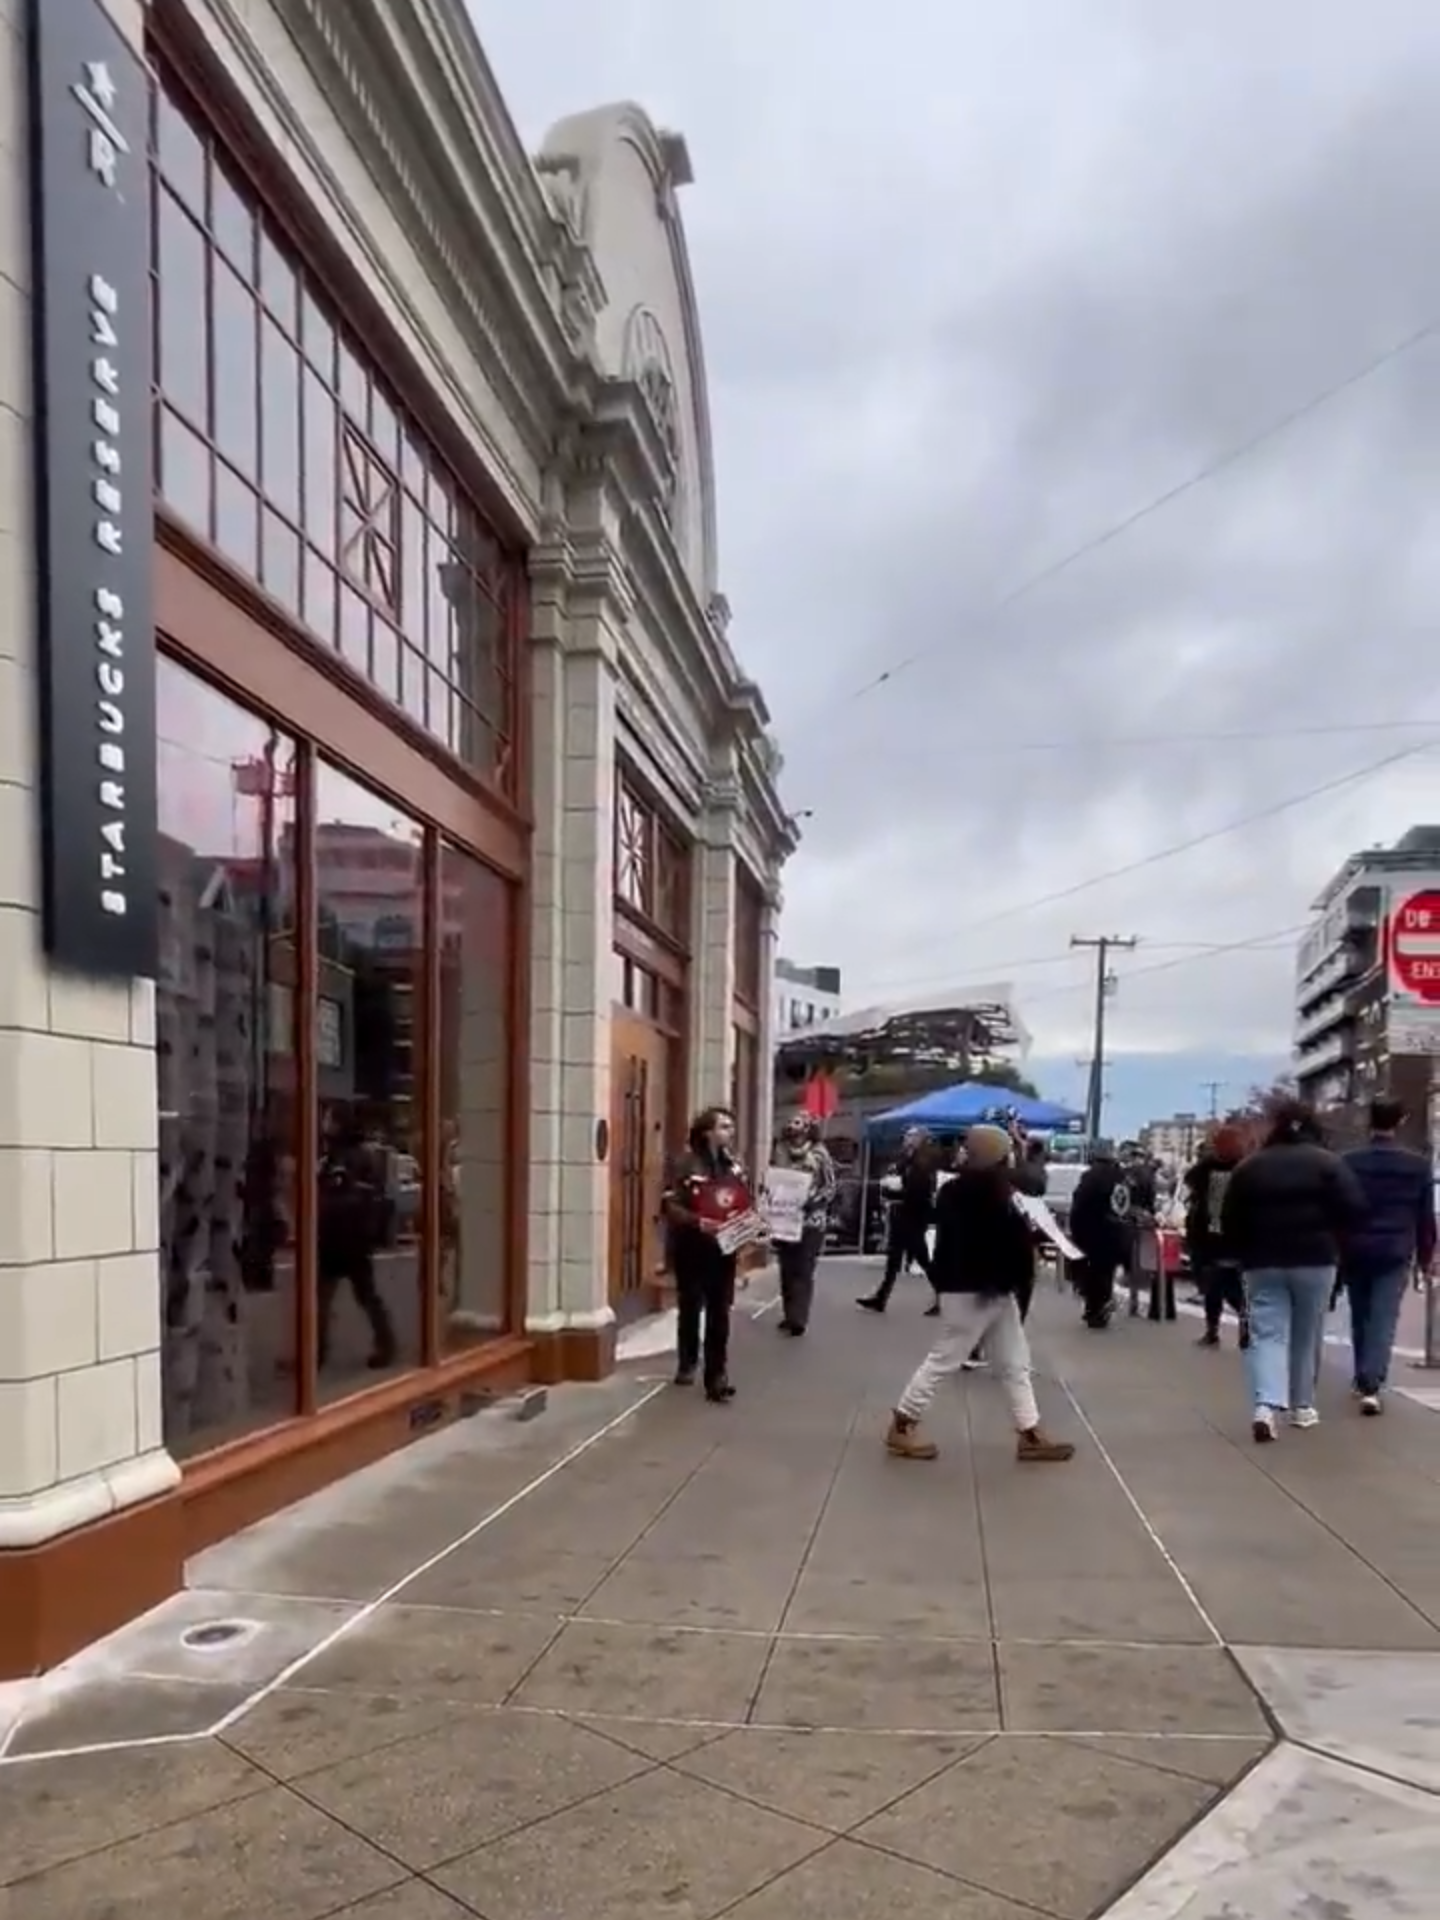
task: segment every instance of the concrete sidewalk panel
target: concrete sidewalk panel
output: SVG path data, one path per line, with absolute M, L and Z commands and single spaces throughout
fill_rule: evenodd
M 591 1731 L 552 1715 L 508 1714 L 462 1718 L 379 1751 L 304 1777 L 300 1785 L 306 1799 L 413 1870 L 422 1872 L 650 1772 L 654 1764 Z
M 511 1692 L 555 1638 L 560 1622 L 515 1615 L 500 1617 L 391 1604 L 366 1617 L 337 1642 L 322 1651 L 296 1675 L 293 1683 L 304 1688 L 371 1694 L 439 1695 L 475 1706 L 496 1706 Z
M 770 1809 L 840 1836 L 977 1749 L 986 1736 L 939 1738 L 859 1733 L 748 1728 L 724 1734 L 678 1762 L 681 1771 Z
M 1290 1740 L 1440 1794 L 1440 1655 L 1400 1657 L 1378 1652 L 1331 1653 L 1254 1647 L 1237 1649 L 1237 1658 Z
M 1364 1920 L 1431 1920 L 1440 1879 L 1440 1801 L 1425 1793 L 1295 1747 L 1283 1746 L 1256 1767 L 1205 1820 L 1190 1832 L 1106 1914 L 1106 1920 L 1276 1920 L 1321 1920 L 1321 1916 L 1364 1916 Z
M 669 1720 L 736 1724 L 745 1719 L 765 1667 L 770 1642 L 762 1637 L 723 1633 L 606 1625 L 577 1621 L 565 1626 L 516 1691 L 512 1703 L 520 1707 Z
M 1206 1734 L 1264 1737 L 1269 1727 L 1255 1695 L 1225 1650 L 1212 1646 L 1085 1646 L 1001 1645 L 999 1663 L 1006 1729 L 1024 1732 L 1104 1731 Z
M 1089 1920 L 1216 1798 L 1216 1789 L 1173 1773 L 1162 1773 L 1065 1741 L 1002 1736 L 858 1828 L 853 1837 L 1067 1920 Z
M 994 1657 L 990 1643 L 905 1641 L 887 1638 L 871 1640 L 784 1640 L 776 1643 L 751 1717 L 759 1724 L 803 1728 L 978 1732 L 1000 1726 Z
M 828 1843 L 828 1836 L 815 1829 L 741 1803 L 701 1783 L 670 1772 L 649 1776 L 541 1822 L 434 1872 L 435 1882 L 480 1913 L 510 1920 L 556 1920 L 556 1916 L 584 1916 L 584 1920 L 700 1920 L 720 1913 Z
M 893 1858 L 872 1848 L 841 1841 L 800 1864 L 731 1910 L 726 1920 L 870 1920 L 881 1914 L 905 1915 L 905 1920 L 1035 1920 L 1033 1910 L 911 1862 Z

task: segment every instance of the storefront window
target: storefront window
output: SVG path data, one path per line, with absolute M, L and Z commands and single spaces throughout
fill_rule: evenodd
M 505 1330 L 511 1211 L 510 1183 L 511 991 L 514 896 L 512 885 L 487 867 L 455 849 L 442 846 L 440 860 L 442 942 L 438 1047 L 442 1145 L 440 1190 L 442 1237 L 440 1321 L 442 1343 L 453 1350 Z
M 316 770 L 315 855 L 319 1009 L 317 1060 L 319 1159 L 317 1174 L 317 1394 L 322 1401 L 352 1392 L 390 1369 L 414 1367 L 421 1359 L 421 1169 L 423 1152 L 424 834 L 419 825 L 382 797 L 322 762 Z
M 166 1444 L 180 1457 L 290 1416 L 297 1407 L 296 1332 L 294 1058 L 272 1015 L 294 983 L 296 743 L 173 663 L 161 660 L 158 687 L 161 954 L 157 1006 L 164 1421 Z
M 517 661 L 523 610 L 524 562 L 496 545 L 445 462 L 341 323 L 327 296 L 294 261 L 285 236 L 218 154 L 204 127 L 162 82 L 154 107 L 157 448 L 159 487 L 164 502 L 409 717 L 502 791 L 513 793 Z

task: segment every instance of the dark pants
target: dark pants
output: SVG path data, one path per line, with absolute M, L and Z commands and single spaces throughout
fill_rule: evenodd
M 1207 1340 L 1217 1339 L 1224 1309 L 1228 1306 L 1234 1312 L 1244 1329 L 1248 1320 L 1242 1273 L 1237 1265 L 1213 1263 L 1203 1267 L 1201 1278 L 1201 1288 Z
M 1409 1267 L 1398 1266 L 1376 1271 L 1347 1271 L 1343 1277 L 1349 1304 L 1353 1358 L 1353 1382 L 1358 1391 L 1365 1395 L 1377 1395 L 1386 1384 L 1398 1323 L 1409 1279 Z
M 1107 1325 L 1113 1310 L 1114 1278 L 1120 1260 L 1113 1255 L 1087 1255 L 1073 1266 L 1073 1279 L 1082 1300 L 1085 1323 L 1091 1327 Z
M 793 1331 L 804 1331 L 808 1325 L 813 1301 L 816 1269 L 824 1239 L 824 1228 L 818 1224 L 806 1227 L 799 1242 L 776 1242 L 776 1251 L 779 1269 L 782 1325 Z
M 720 1386 L 727 1381 L 730 1321 L 736 1282 L 736 1259 L 714 1253 L 698 1257 L 681 1255 L 675 1270 L 677 1310 L 677 1364 L 680 1373 L 692 1375 L 703 1365 L 703 1382 L 708 1389 Z
M 389 1365 L 396 1359 L 397 1341 L 391 1315 L 376 1283 L 373 1251 L 370 1247 L 322 1246 L 319 1250 L 317 1282 L 317 1361 L 323 1367 L 328 1359 L 334 1302 L 341 1283 L 348 1279 L 356 1302 L 369 1322 L 373 1341 L 372 1364 Z
M 891 1213 L 889 1222 L 884 1277 L 874 1296 L 879 1305 L 886 1303 L 892 1293 L 903 1264 L 908 1259 L 921 1269 L 928 1282 L 931 1277 L 931 1262 L 925 1235 L 929 1222 L 924 1218 L 896 1208 Z

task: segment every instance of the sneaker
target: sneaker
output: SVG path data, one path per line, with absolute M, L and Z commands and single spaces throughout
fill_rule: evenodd
M 680 1367 L 674 1377 L 673 1384 L 677 1387 L 689 1387 L 694 1384 L 697 1372 L 694 1368 Z
M 873 1313 L 884 1313 L 886 1306 L 886 1302 L 877 1296 L 872 1295 L 857 1297 L 856 1306 Z
M 1260 1407 L 1255 1410 L 1252 1421 L 1252 1435 L 1257 1444 L 1274 1441 L 1276 1437 L 1276 1425 L 1274 1412 L 1269 1407 Z
M 1364 1393 L 1359 1396 L 1359 1406 L 1361 1414 L 1367 1417 L 1377 1417 L 1383 1412 L 1383 1406 L 1380 1394 L 1376 1393 Z
M 1315 1407 L 1301 1407 L 1293 1410 L 1289 1416 L 1290 1427 L 1300 1430 L 1312 1429 L 1320 1424 L 1320 1417 Z
M 1218 1349 L 1220 1345 L 1220 1340 L 1218 1332 L 1207 1331 L 1201 1335 L 1196 1344 L 1203 1349 Z
M 892 1416 L 885 1443 L 888 1451 L 898 1457 L 916 1460 L 935 1460 L 938 1456 L 938 1446 L 920 1436 L 918 1421 L 896 1412 Z

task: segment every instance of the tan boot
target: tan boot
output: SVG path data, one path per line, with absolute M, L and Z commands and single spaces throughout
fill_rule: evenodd
M 920 1435 L 917 1421 L 896 1411 L 893 1416 L 886 1438 L 886 1446 L 889 1452 L 898 1457 L 919 1460 L 932 1460 L 938 1457 L 938 1447 Z
M 1037 1427 L 1027 1432 L 1020 1433 L 1017 1440 L 1017 1460 L 1024 1462 L 1062 1463 L 1073 1459 L 1076 1450 L 1073 1443 L 1053 1440 L 1046 1436 L 1041 1428 Z

